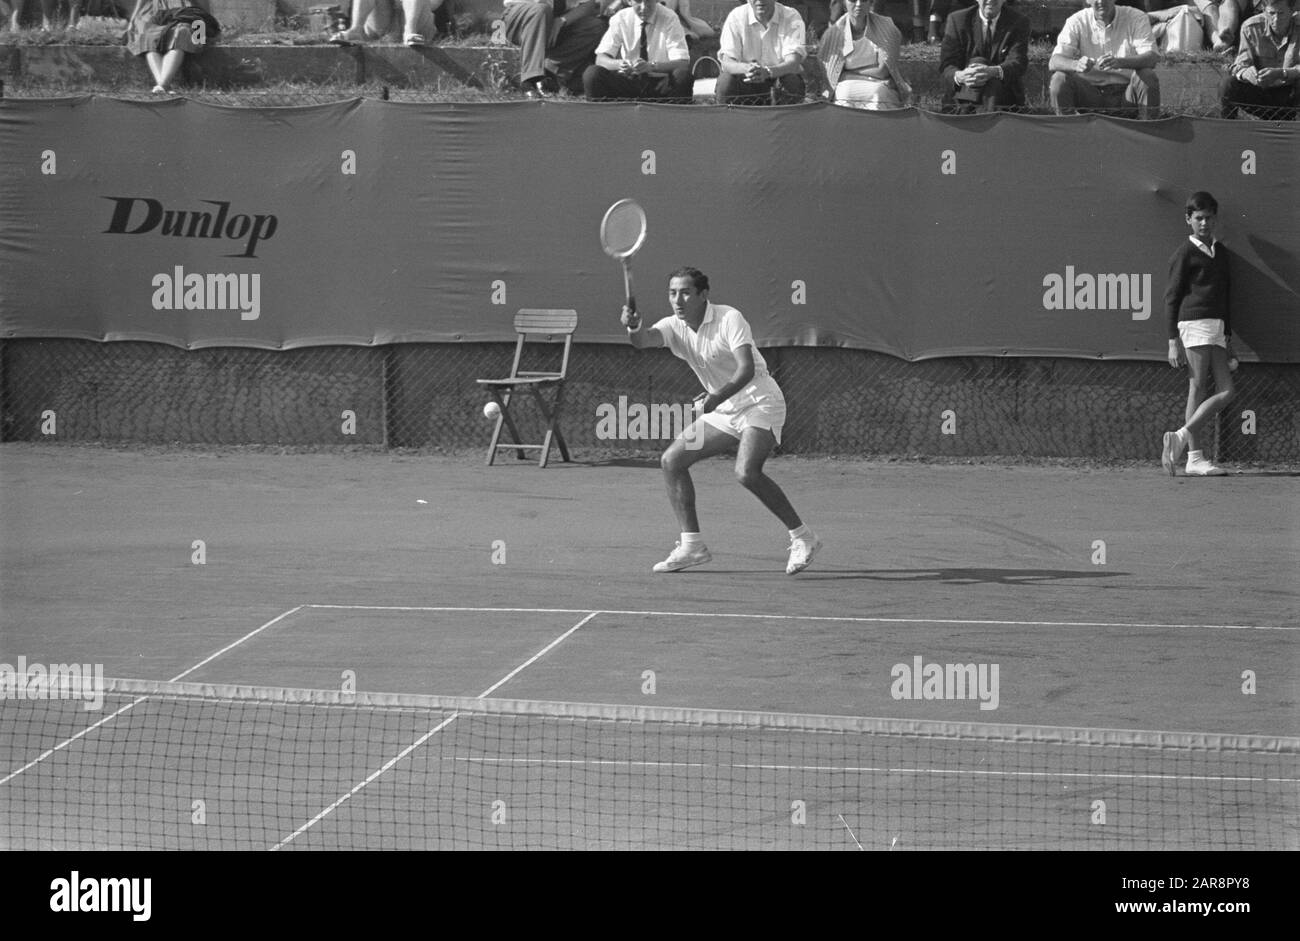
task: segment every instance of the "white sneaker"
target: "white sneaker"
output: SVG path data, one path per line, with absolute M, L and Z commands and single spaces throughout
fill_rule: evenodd
M 680 571 L 687 568 L 711 562 L 711 554 L 704 545 L 686 546 L 679 542 L 665 560 L 654 565 L 652 570 L 657 573 L 667 573 Z
M 1189 476 L 1226 476 L 1227 472 L 1204 458 L 1194 460 L 1189 460 L 1185 468 L 1185 473 Z
M 789 551 L 789 558 L 785 574 L 793 575 L 807 568 L 822 545 L 821 540 L 813 533 L 810 539 L 804 539 L 800 538 L 792 539 Z

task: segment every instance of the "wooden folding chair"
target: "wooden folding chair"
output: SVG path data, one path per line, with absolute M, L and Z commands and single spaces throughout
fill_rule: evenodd
M 571 461 L 559 424 L 563 395 L 563 384 L 566 377 L 573 335 L 577 324 L 577 313 L 573 310 L 545 309 L 520 309 L 515 317 L 514 326 L 518 335 L 513 363 L 508 377 L 497 379 L 477 379 L 477 383 L 488 391 L 501 410 L 495 424 L 486 463 L 491 466 L 499 449 L 516 449 L 519 459 L 525 459 L 524 450 L 540 449 L 539 467 L 547 466 L 552 440 L 558 445 L 563 461 Z M 546 431 L 542 443 L 523 443 L 509 410 L 512 399 L 516 393 L 530 393 L 546 422 Z M 551 342 L 562 336 L 564 344 L 559 370 L 554 372 L 521 370 L 525 344 L 528 340 Z M 553 389 L 553 395 L 549 404 L 541 392 L 545 388 Z M 501 436 L 503 426 L 509 433 L 511 441 L 503 443 Z

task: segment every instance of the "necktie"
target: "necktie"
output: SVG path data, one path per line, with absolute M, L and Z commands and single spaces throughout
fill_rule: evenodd
M 639 42 L 639 58 L 645 61 L 649 61 L 648 48 L 648 24 L 642 21 Z

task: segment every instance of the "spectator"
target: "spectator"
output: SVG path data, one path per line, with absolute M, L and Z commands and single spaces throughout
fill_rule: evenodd
M 1222 0 L 1218 5 L 1217 35 L 1212 40 L 1214 52 L 1234 54 L 1238 49 L 1241 28 L 1246 20 L 1262 12 L 1267 4 L 1265 0 Z
M 1150 0 L 1147 11 L 1158 50 L 1162 53 L 1188 53 L 1195 52 L 1209 45 L 1209 38 L 1217 28 L 1217 0 Z
M 41 30 L 49 32 L 55 28 L 60 6 L 59 0 L 40 0 L 41 22 Z M 13 0 L 12 5 L 10 26 L 12 30 L 16 31 L 22 28 L 21 23 L 25 9 L 29 5 L 34 5 L 36 0 Z M 67 24 L 67 29 L 74 30 L 79 28 L 79 22 L 82 12 L 82 0 L 70 0 Z
M 716 37 L 717 33 L 705 20 L 692 15 L 690 0 L 664 0 L 663 5 L 678 16 L 685 33 L 688 42 L 694 40 L 707 40 Z
M 209 13 L 208 0 L 137 0 L 128 22 L 125 38 L 127 47 L 132 54 L 144 57 L 155 81 L 153 93 L 169 93 L 187 55 L 201 54 L 219 31 L 219 26 Z
M 805 27 L 802 19 L 795 10 L 773 0 L 749 0 L 731 11 L 721 29 L 719 57 L 721 69 L 716 86 L 718 104 L 798 103 L 804 100 L 806 88 L 802 72 L 805 49 Z
M 1159 115 L 1160 85 L 1155 69 L 1158 59 L 1147 13 L 1132 7 L 1116 5 L 1116 0 L 1086 0 L 1085 8 L 1071 15 L 1064 24 L 1049 60 L 1051 102 L 1057 115 L 1086 111 L 1130 115 L 1136 111 L 1140 117 L 1149 118 Z
M 939 67 L 943 77 L 943 102 L 945 111 L 962 114 L 1008 108 L 1024 109 L 1027 101 L 1022 81 L 1028 64 L 1029 19 L 1013 10 L 1005 7 L 1004 0 L 980 0 L 977 7 L 961 9 L 949 15 L 944 31 Z
M 585 70 L 583 81 L 588 100 L 615 99 L 648 99 L 690 104 L 692 97 L 692 80 L 689 54 L 684 31 L 677 15 L 655 0 L 635 0 L 634 4 L 617 12 L 611 19 L 607 30 L 596 51 L 596 62 Z
M 825 70 L 828 93 L 835 104 L 867 110 L 890 110 L 905 107 L 912 91 L 898 70 L 899 55 L 902 39 L 901 33 L 890 17 L 870 12 L 871 0 L 850 0 L 848 12 L 827 30 L 820 47 L 819 58 Z
M 832 0 L 793 0 L 788 5 L 799 13 L 805 24 L 806 35 L 809 41 L 816 41 L 822 36 L 829 25 L 836 18 Z
M 568 6 L 564 0 L 505 0 L 504 31 L 506 40 L 520 47 L 520 82 L 528 98 L 548 97 L 558 90 L 561 83 L 574 93 L 583 94 L 582 80 L 585 69 L 594 62 L 595 51 L 606 30 L 599 14 L 600 8 L 596 0 L 587 0 Z
M 1221 88 L 1222 117 L 1230 119 L 1236 117 L 1239 110 L 1267 119 L 1295 119 L 1300 102 L 1300 26 L 1294 18 L 1295 0 L 1269 0 L 1263 13 L 1250 18 L 1242 26 L 1239 52 Z
M 946 32 L 946 22 L 951 13 L 975 5 L 975 0 L 928 0 L 928 33 L 925 41 L 931 45 L 940 44 Z
M 400 12 L 393 0 L 352 0 L 350 28 L 329 37 L 329 42 L 338 45 L 351 45 L 386 36 L 401 23 L 404 44 L 412 48 L 424 46 L 428 39 L 436 35 L 435 11 L 441 7 L 445 0 L 400 0 Z

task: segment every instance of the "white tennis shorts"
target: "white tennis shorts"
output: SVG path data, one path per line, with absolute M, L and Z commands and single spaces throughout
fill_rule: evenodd
M 786 404 L 780 388 L 769 375 L 757 380 L 725 402 L 712 412 L 702 416 L 700 420 L 738 439 L 746 428 L 753 427 L 771 430 L 777 444 L 781 443 L 781 433 L 786 417 Z
M 1179 334 L 1184 348 L 1188 348 L 1200 346 L 1217 346 L 1226 348 L 1226 341 L 1223 320 L 1217 319 L 1202 319 L 1178 322 Z

